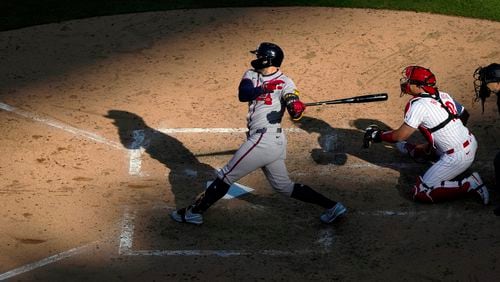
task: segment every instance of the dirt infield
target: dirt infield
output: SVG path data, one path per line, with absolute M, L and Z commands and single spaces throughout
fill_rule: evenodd
M 362 129 L 374 122 L 386 128 L 400 126 L 406 98 L 399 98 L 399 80 L 401 68 L 414 63 L 429 67 L 436 73 L 440 89 L 455 96 L 471 113 L 469 127 L 480 143 L 474 170 L 479 171 L 488 186 L 494 187 L 492 160 L 499 147 L 499 124 L 494 102 L 488 102 L 483 115 L 479 103 L 473 103 L 472 73 L 477 67 L 499 60 L 500 23 L 419 13 L 353 9 L 293 8 L 273 8 L 187 10 L 102 17 L 33 27 L 0 33 L 0 132 L 2 163 L 0 167 L 0 279 L 27 281 L 89 280 L 164 281 L 191 280 L 214 281 L 303 280 L 380 281 L 493 281 L 500 277 L 500 221 L 492 214 L 492 206 L 485 207 L 474 197 L 433 205 L 414 203 L 407 194 L 416 175 L 428 167 L 398 154 L 393 146 L 377 144 L 369 150 L 361 148 Z M 236 90 L 242 74 L 249 66 L 251 51 L 261 41 L 277 42 L 285 51 L 283 70 L 297 83 L 303 101 L 310 102 L 380 92 L 390 93 L 388 101 L 378 103 L 309 107 L 300 123 L 283 120 L 289 142 L 287 163 L 291 177 L 345 203 L 350 212 L 346 220 L 330 226 L 319 223 L 320 208 L 274 194 L 260 171 L 241 179 L 240 189 L 254 189 L 248 194 L 218 202 L 206 215 L 203 227 L 174 224 L 167 215 L 176 207 L 186 205 L 212 178 L 215 169 L 223 166 L 244 139 L 246 104 L 237 101 Z M 490 188 L 493 204 L 499 204 L 497 192 Z

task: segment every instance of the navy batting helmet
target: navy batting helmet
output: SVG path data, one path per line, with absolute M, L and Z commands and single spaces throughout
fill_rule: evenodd
M 250 65 L 256 69 L 260 69 L 272 66 L 280 67 L 284 58 L 284 54 L 282 49 L 276 44 L 267 42 L 264 42 L 259 45 L 257 49 L 250 52 L 256 55 L 257 59 L 253 60 Z

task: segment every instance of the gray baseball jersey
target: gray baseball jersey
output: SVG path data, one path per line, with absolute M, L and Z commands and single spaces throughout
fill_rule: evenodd
M 244 74 L 242 79 L 251 80 L 254 87 L 260 87 L 267 82 L 278 80 L 282 81 L 273 92 L 262 94 L 248 103 L 247 125 L 249 130 L 247 134 L 247 140 L 241 146 L 233 156 L 231 160 L 218 172 L 218 177 L 224 180 L 226 183 L 231 184 L 257 169 L 262 168 L 263 172 L 273 188 L 277 191 L 290 196 L 293 189 L 294 184 L 290 179 L 285 164 L 287 139 L 280 125 L 285 111 L 285 106 L 283 98 L 285 94 L 292 93 L 299 94 L 293 81 L 279 70 L 275 73 L 271 75 L 265 76 L 254 70 L 248 70 Z

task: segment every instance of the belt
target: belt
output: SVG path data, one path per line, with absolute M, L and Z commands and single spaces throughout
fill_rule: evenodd
M 259 128 L 261 129 L 254 130 L 250 130 L 249 133 L 251 136 L 254 133 L 267 133 L 265 132 L 274 133 L 280 133 L 282 132 L 282 128 Z
M 453 154 L 455 150 L 453 148 L 445 152 L 445 154 Z M 463 148 L 466 148 L 470 143 L 467 139 L 463 144 Z

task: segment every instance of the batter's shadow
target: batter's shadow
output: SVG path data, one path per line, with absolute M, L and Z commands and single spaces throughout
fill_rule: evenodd
M 186 206 L 192 202 L 194 198 L 198 193 L 202 192 L 208 179 L 212 179 L 215 175 L 215 168 L 199 161 L 194 154 L 177 139 L 148 126 L 142 118 L 136 114 L 120 110 L 110 110 L 105 117 L 113 120 L 113 124 L 117 127 L 119 137 L 121 142 L 126 149 L 133 150 L 141 150 L 164 165 L 169 169 L 168 180 L 170 184 L 176 207 Z
M 319 134 L 317 141 L 320 148 L 311 149 L 311 156 L 315 163 L 319 165 L 334 165 L 341 166 L 346 165 L 349 156 L 355 157 L 364 161 L 371 165 L 387 168 L 399 172 L 398 184 L 395 187 L 398 191 L 401 197 L 411 200 L 410 190 L 415 180 L 416 176 L 425 171 L 424 164 L 418 164 L 401 153 L 398 150 L 394 144 L 385 143 L 381 144 L 372 144 L 371 148 L 363 148 L 363 140 L 365 129 L 371 125 L 376 125 L 383 130 L 391 130 L 390 126 L 378 120 L 370 119 L 357 119 L 349 123 L 354 129 L 335 128 L 323 120 L 308 116 L 306 116 L 298 121 L 297 125 L 302 129 L 309 133 L 315 133 Z M 418 137 L 412 137 L 412 141 L 417 141 Z

